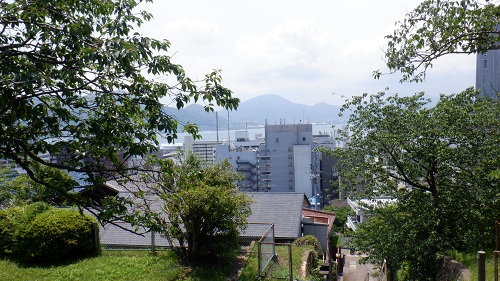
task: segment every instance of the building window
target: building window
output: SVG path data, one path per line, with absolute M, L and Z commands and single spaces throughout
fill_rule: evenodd
M 289 163 L 288 166 L 289 167 L 293 167 L 293 163 Z
M 269 175 L 272 173 L 270 172 L 266 171 L 268 172 L 262 172 L 262 175 Z
M 288 159 L 293 159 L 293 156 L 292 155 L 288 155 Z
M 289 190 L 293 190 L 293 185 L 289 185 L 288 189 L 289 187 Z
M 279 138 L 276 138 L 276 143 L 279 143 Z
M 302 137 L 302 141 L 306 141 L 306 137 Z
M 260 160 L 270 160 L 270 156 L 262 156 L 261 155 Z

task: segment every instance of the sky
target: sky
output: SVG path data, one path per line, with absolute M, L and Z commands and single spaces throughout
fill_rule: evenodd
M 455 93 L 475 85 L 475 55 L 452 55 L 439 58 L 423 83 L 399 83 L 401 74 L 384 75 L 377 81 L 371 76 L 374 70 L 386 71 L 383 57 L 387 42 L 384 36 L 392 33 L 398 20 L 403 20 L 406 14 L 422 1 L 414 0 L 355 0 L 351 1 L 317 0 L 251 0 L 157 0 L 153 2 L 141 5 L 141 9 L 151 12 L 154 18 L 137 30 L 144 35 L 170 41 L 172 61 L 183 66 L 188 76 L 194 79 L 203 79 L 205 74 L 217 69 L 222 70 L 223 85 L 233 91 L 234 95 L 244 101 L 264 94 L 277 94 L 293 102 L 312 105 L 322 102 L 341 105 L 349 97 L 366 93 L 373 94 L 388 88 L 387 92 L 408 95 L 424 90 L 431 99 L 443 94 Z

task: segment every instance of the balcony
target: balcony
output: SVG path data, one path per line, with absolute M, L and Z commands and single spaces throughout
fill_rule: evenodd
M 359 224 L 359 223 L 356 219 L 358 218 L 355 216 L 349 216 L 347 217 L 347 221 L 346 223 L 347 227 L 354 231 L 355 231 L 357 227 Z

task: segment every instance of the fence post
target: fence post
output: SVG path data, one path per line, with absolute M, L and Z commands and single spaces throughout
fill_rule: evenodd
M 260 280 L 262 276 L 261 265 L 262 267 L 261 257 L 262 259 L 261 254 L 261 243 L 259 240 L 258 245 L 258 266 L 259 276 L 259 280 Z
M 477 259 L 478 277 L 478 281 L 486 281 L 485 262 L 485 257 L 486 253 L 483 251 L 478 251 L 477 254 Z
M 496 250 L 494 252 L 494 281 L 498 281 L 498 260 L 500 251 Z
M 292 254 L 292 244 L 290 244 L 288 245 L 289 253 L 289 265 L 290 279 L 288 280 L 293 281 L 293 271 Z
M 154 255 L 155 251 L 155 232 L 153 231 L 151 231 L 151 253 L 153 253 Z

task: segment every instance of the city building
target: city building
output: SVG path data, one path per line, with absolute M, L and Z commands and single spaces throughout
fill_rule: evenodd
M 244 178 L 238 181 L 237 184 L 238 188 L 243 191 L 259 191 L 258 180 L 258 158 L 260 145 L 265 141 L 260 134 L 255 136 L 254 140 L 250 140 L 248 131 L 235 131 L 235 141 L 231 144 L 228 143 L 217 145 L 215 151 L 215 161 L 220 162 L 225 159 L 231 163 L 235 171 L 240 172 Z
M 247 131 L 235 131 L 235 142 L 216 145 L 215 161 L 219 162 L 225 159 L 233 165 L 234 169 L 242 174 L 243 178 L 237 182 L 238 188 L 243 191 L 262 192 L 293 192 L 307 195 L 313 208 L 320 209 L 327 200 L 338 198 L 337 190 L 332 185 L 332 181 L 336 180 L 337 176 L 333 167 L 334 161 L 316 149 L 320 147 L 327 147 L 333 149 L 339 147 L 343 147 L 343 143 L 337 141 L 335 136 L 326 133 L 312 134 L 312 124 L 281 124 L 277 125 L 265 125 L 264 137 L 259 133 L 251 140 Z
M 382 207 L 396 202 L 395 198 L 387 196 L 382 196 L 369 199 L 355 199 L 347 198 L 347 202 L 352 209 L 355 213 L 355 216 L 351 216 L 347 218 L 346 224 L 349 229 L 355 230 L 359 224 L 369 220 L 371 214 L 370 210 L 374 208 Z
M 500 49 L 493 49 L 486 52 L 477 54 L 476 67 L 476 89 L 480 91 L 480 96 L 487 97 L 499 102 L 500 84 Z
M 213 164 L 215 160 L 215 156 L 216 146 L 221 142 L 213 141 L 195 141 L 193 136 L 189 135 L 184 137 L 184 145 L 183 145 L 185 152 L 190 151 L 200 160 L 202 165 L 206 165 Z
M 319 160 L 318 153 L 313 153 L 312 124 L 282 124 L 278 125 L 265 125 L 265 143 L 261 145 L 259 157 L 259 185 L 263 191 L 284 192 L 293 192 L 304 193 L 308 197 L 312 197 L 319 192 Z

